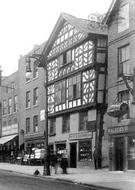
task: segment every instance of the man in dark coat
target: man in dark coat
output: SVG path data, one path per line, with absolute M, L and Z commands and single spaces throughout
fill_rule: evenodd
M 68 163 L 67 156 L 66 154 L 63 154 L 61 160 L 61 167 L 63 171 L 63 174 L 67 174 Z
M 93 157 L 94 161 L 94 165 L 95 169 L 98 169 L 98 153 L 96 147 L 94 147 Z

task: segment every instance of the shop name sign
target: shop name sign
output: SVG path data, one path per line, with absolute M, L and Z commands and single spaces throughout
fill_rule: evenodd
M 69 140 L 81 139 L 88 138 L 92 138 L 92 132 L 83 132 L 79 133 L 73 133 L 69 134 Z
M 111 134 L 124 133 L 128 132 L 128 126 L 123 126 L 119 127 L 113 127 L 108 129 L 108 133 Z

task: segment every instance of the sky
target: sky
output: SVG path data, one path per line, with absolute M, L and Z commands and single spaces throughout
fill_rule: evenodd
M 59 17 L 61 12 L 64 12 L 80 18 L 88 19 L 88 15 L 94 13 L 99 13 L 103 14 L 107 12 L 112 0 L 53 0 L 0 0 L 0 59 L 0 63 L 2 70 L 3 76 L 7 76 L 17 71 L 18 67 L 18 62 L 20 55 L 24 55 L 33 49 L 34 45 L 39 45 L 46 41 L 49 37 Z

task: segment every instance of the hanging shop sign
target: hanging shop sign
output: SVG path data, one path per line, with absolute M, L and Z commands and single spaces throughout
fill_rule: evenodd
M 112 117 L 118 117 L 122 116 L 127 113 L 128 113 L 129 109 L 129 107 L 127 103 L 122 103 L 120 104 L 115 104 L 110 106 L 107 111 L 107 114 Z

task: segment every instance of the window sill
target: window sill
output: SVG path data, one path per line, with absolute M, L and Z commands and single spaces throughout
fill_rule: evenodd
M 26 111 L 31 109 L 31 107 L 28 107 L 24 109 L 26 110 Z
M 27 84 L 31 82 L 31 80 L 29 80 L 24 83 Z
M 57 135 L 55 134 L 57 133 L 52 133 L 48 135 L 51 137 Z
M 39 106 L 39 104 L 35 104 L 34 106 L 33 104 L 33 108 L 35 108 Z

